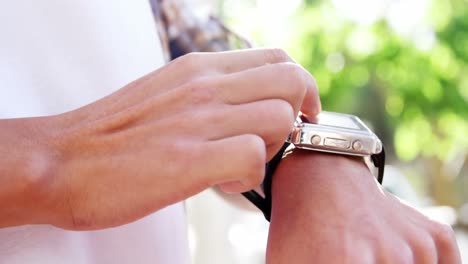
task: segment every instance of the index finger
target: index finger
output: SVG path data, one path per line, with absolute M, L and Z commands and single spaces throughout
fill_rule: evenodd
M 204 61 L 208 67 L 214 68 L 223 73 L 233 73 L 270 64 L 282 63 L 289 62 L 296 63 L 284 50 L 276 48 L 263 48 L 259 49 L 249 49 L 229 51 L 221 52 L 203 53 Z
M 308 119 L 313 120 L 321 111 L 321 103 L 319 94 L 318 90 L 318 86 L 314 77 L 306 70 L 306 71 L 310 76 L 312 81 L 312 85 L 308 86 L 306 89 L 306 93 L 304 98 L 300 109 L 303 115 L 304 114 Z
M 276 48 L 264 48 L 260 49 L 249 49 L 221 52 L 191 53 L 186 58 L 192 61 L 189 65 L 196 65 L 196 68 L 203 67 L 209 72 L 219 72 L 221 75 L 242 72 L 265 66 L 271 64 L 276 64 L 293 63 L 299 66 L 284 50 Z M 308 86 L 300 109 L 308 117 L 314 117 L 321 111 L 320 100 L 317 91 L 317 86 L 314 78 L 304 69 L 310 76 L 312 80 L 312 85 Z M 282 88 L 284 89 L 288 89 L 287 85 Z
M 208 65 L 215 68 L 225 74 L 243 71 L 259 67 L 270 64 L 276 64 L 288 62 L 298 64 L 288 54 L 286 51 L 276 48 L 264 48 L 262 49 L 249 49 L 223 52 L 207 53 L 206 61 Z M 317 85 L 315 80 L 311 74 L 305 69 L 303 70 L 308 73 L 313 81 L 312 85 L 307 87 L 307 89 L 301 108 L 302 113 L 309 117 L 315 117 L 321 110 L 321 106 L 320 99 L 317 92 Z

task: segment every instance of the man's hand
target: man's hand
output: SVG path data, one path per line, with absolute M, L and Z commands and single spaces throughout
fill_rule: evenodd
M 77 110 L 51 117 L 23 119 L 0 120 L 0 227 L 32 223 L 49 223 L 67 229 L 97 229 L 120 225 L 133 221 L 168 205 L 182 200 L 216 184 L 220 184 L 225 191 L 240 192 L 255 188 L 263 179 L 264 165 L 278 150 L 287 136 L 299 110 L 312 116 L 321 111 L 314 78 L 279 49 L 264 49 L 219 53 L 189 54 L 130 84 L 111 95 Z
M 369 263 L 390 264 L 420 263 L 425 264 L 435 263 L 444 264 L 454 264 L 461 263 L 459 252 L 451 228 L 429 219 L 413 208 L 403 203 L 392 195 L 382 190 L 361 159 L 327 154 L 298 151 L 282 161 L 275 174 L 272 189 L 273 198 L 272 205 L 272 215 L 268 245 L 267 264 L 334 263 L 348 263 L 365 264 Z

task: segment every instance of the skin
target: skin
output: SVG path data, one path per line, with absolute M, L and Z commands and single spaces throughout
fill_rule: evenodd
M 80 230 L 102 229 L 129 223 L 169 205 L 187 198 L 218 183 L 225 192 L 242 192 L 258 186 L 263 178 L 264 164 L 276 153 L 287 136 L 299 110 L 313 116 L 321 110 L 314 78 L 283 51 L 276 48 L 219 53 L 194 53 L 180 58 L 98 101 L 71 112 L 49 117 L 0 120 L 0 227 L 28 224 L 48 223 L 65 229 Z M 271 116 L 271 109 L 275 109 L 275 114 Z
M 299 110 L 312 119 L 321 110 L 314 78 L 300 66 L 294 63 L 284 51 L 273 49 L 263 49 L 222 53 L 189 54 L 100 100 L 76 110 L 55 116 L 32 118 L 0 120 L 0 227 L 42 223 L 73 230 L 93 230 L 122 225 L 131 222 L 171 204 L 185 199 L 211 186 L 218 185 L 226 192 L 241 192 L 257 187 L 263 178 L 265 164 L 278 150 L 287 136 Z M 429 220 L 392 196 L 382 191 L 361 161 L 344 157 L 296 152 L 280 164 L 273 183 L 273 208 L 267 258 L 267 263 L 308 263 L 312 260 L 316 263 L 460 263 L 459 256 L 450 228 Z
M 292 263 L 298 264 L 305 263 L 357 263 L 361 264 L 372 263 L 383 264 L 387 263 L 454 264 L 461 263 L 459 251 L 451 227 L 432 220 L 383 190 L 368 169 L 362 159 L 328 154 L 296 151 L 281 162 L 275 173 L 272 188 L 272 215 L 268 243 L 267 264 Z

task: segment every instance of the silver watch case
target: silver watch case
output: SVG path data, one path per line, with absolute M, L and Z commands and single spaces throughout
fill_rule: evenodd
M 346 155 L 361 156 L 368 156 L 382 152 L 382 144 L 378 137 L 356 116 L 338 113 L 324 111 L 319 115 L 317 123 L 310 123 L 302 121 L 300 118 L 297 119 L 291 133 L 288 138 L 287 141 L 295 146 L 295 148 L 312 150 Z M 346 118 L 348 122 L 353 122 L 354 129 L 337 124 L 329 125 L 331 124 L 324 125 L 320 123 L 320 118 Z

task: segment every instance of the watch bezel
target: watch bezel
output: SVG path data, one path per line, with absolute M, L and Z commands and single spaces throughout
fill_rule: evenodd
M 296 121 L 287 142 L 292 143 L 296 148 L 312 150 L 339 154 L 359 156 L 368 156 L 380 153 L 382 150 L 382 144 L 380 140 L 358 117 L 351 115 L 324 111 L 325 114 L 346 117 L 353 121 L 360 129 L 355 129 L 337 126 L 327 125 L 322 125 L 313 123 L 305 122 L 299 118 Z

